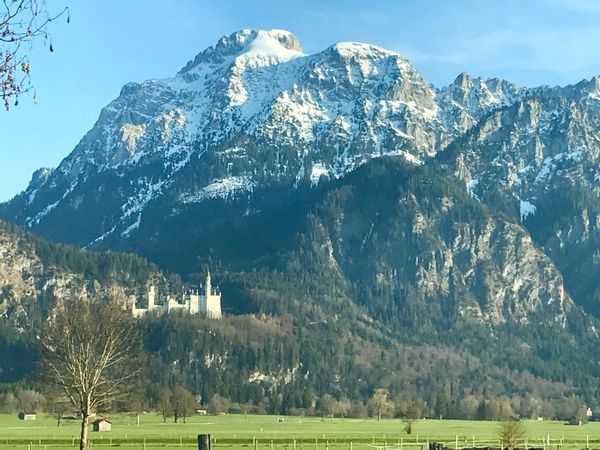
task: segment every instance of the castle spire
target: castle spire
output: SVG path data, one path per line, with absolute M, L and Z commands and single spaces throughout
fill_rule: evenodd
M 207 269 L 207 273 L 205 287 L 205 294 L 207 298 L 212 294 L 212 290 L 211 279 L 210 269 Z

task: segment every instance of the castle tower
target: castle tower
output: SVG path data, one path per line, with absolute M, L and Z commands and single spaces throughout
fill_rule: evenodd
M 200 296 L 200 312 L 209 318 L 213 318 L 218 319 L 222 317 L 221 308 L 221 294 L 212 288 L 212 282 L 210 272 L 208 269 L 205 282 L 204 291 L 203 295 Z
M 188 303 L 188 309 L 190 314 L 196 314 L 200 312 L 201 304 L 200 296 L 198 291 L 194 290 L 192 290 L 188 295 L 187 301 Z
M 152 286 L 150 286 L 148 293 L 148 311 L 155 309 L 155 288 L 152 284 Z

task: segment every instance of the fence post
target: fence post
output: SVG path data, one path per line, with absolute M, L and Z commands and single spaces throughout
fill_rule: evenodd
M 197 437 L 198 446 L 198 450 L 211 450 L 211 438 L 210 434 L 199 434 Z M 180 444 L 181 442 L 181 437 L 180 439 Z

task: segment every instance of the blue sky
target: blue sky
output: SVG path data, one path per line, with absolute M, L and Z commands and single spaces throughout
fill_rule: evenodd
M 65 4 L 70 7 L 71 23 L 57 22 L 50 27 L 55 52 L 50 54 L 40 41 L 30 52 L 33 79 L 38 95 L 37 105 L 28 97 L 22 98 L 19 106 L 0 114 L 0 201 L 7 200 L 26 187 L 33 171 L 40 167 L 56 167 L 94 123 L 101 108 L 118 95 L 125 82 L 172 76 L 189 60 L 221 36 L 243 28 L 268 29 L 287 29 L 297 36 L 307 54 L 317 52 L 336 42 L 349 40 L 373 43 L 403 53 L 429 82 L 439 86 L 449 83 L 463 70 L 473 75 L 502 77 L 525 86 L 567 84 L 600 74 L 600 0 L 403 0 L 361 1 L 305 0 L 298 2 L 220 0 L 46 0 L 50 10 L 59 11 Z

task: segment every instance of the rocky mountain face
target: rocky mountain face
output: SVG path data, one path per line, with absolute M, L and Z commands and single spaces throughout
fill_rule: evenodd
M 600 78 L 596 78 L 563 88 L 540 88 L 522 92 L 518 101 L 489 113 L 438 156 L 465 185 L 471 194 L 482 202 L 500 207 L 524 224 L 537 242 L 555 262 L 565 275 L 567 287 L 577 301 L 596 314 L 600 314 L 600 298 L 596 281 L 600 269 L 597 248 L 600 219 L 599 175 L 600 133 Z
M 0 384 L 28 380 L 33 383 L 39 375 L 39 369 L 37 337 L 49 311 L 56 302 L 66 298 L 97 299 L 125 302 L 130 294 L 138 294 L 146 290 L 149 284 L 157 285 L 163 292 L 177 292 L 176 284 L 168 282 L 157 267 L 136 256 L 109 252 L 87 252 L 68 245 L 54 244 L 25 232 L 13 225 L 0 221 Z
M 548 256 L 539 249 L 524 229 L 509 219 L 494 214 L 471 198 L 439 169 L 402 167 L 385 160 L 369 164 L 345 183 L 327 193 L 320 206 L 318 220 L 326 231 L 330 248 L 332 265 L 338 267 L 350 279 L 377 293 L 375 302 L 383 305 L 391 300 L 401 309 L 418 308 L 418 303 L 436 305 L 437 312 L 428 315 L 442 321 L 468 319 L 487 324 L 495 325 L 512 321 L 527 325 L 537 315 L 564 325 L 568 315 L 576 309 L 570 297 L 564 290 L 562 277 Z
M 327 392 L 368 392 L 377 385 L 393 386 L 394 392 L 405 393 L 417 389 L 422 400 L 438 390 L 447 373 L 438 367 L 415 374 L 415 367 L 402 366 L 392 350 L 401 342 L 405 354 L 417 354 L 429 345 L 444 354 L 461 355 L 452 373 L 456 383 L 451 392 L 477 392 L 490 389 L 496 395 L 528 392 L 520 382 L 509 381 L 510 373 L 538 377 L 541 384 L 568 380 L 566 389 L 579 393 L 600 374 L 588 364 L 598 341 L 598 322 L 585 313 L 565 289 L 560 271 L 517 220 L 500 211 L 495 212 L 468 194 L 462 183 L 434 162 L 419 167 L 390 156 L 372 160 L 339 180 L 324 181 L 314 190 L 294 193 L 295 201 L 261 202 L 260 209 L 269 213 L 255 214 L 240 223 L 229 209 L 219 210 L 221 221 L 214 228 L 195 229 L 197 240 L 186 243 L 206 259 L 218 258 L 220 282 L 228 309 L 287 320 L 296 343 L 310 335 L 311 343 L 300 348 L 326 348 L 327 358 L 304 354 L 298 358 L 296 382 L 322 373 Z M 340 363 L 336 357 L 353 354 L 352 343 L 363 340 L 373 343 L 365 353 L 373 365 L 366 376 L 359 375 L 361 363 Z M 178 230 L 157 236 L 168 243 Z M 598 397 L 595 388 L 585 395 L 592 400 Z

